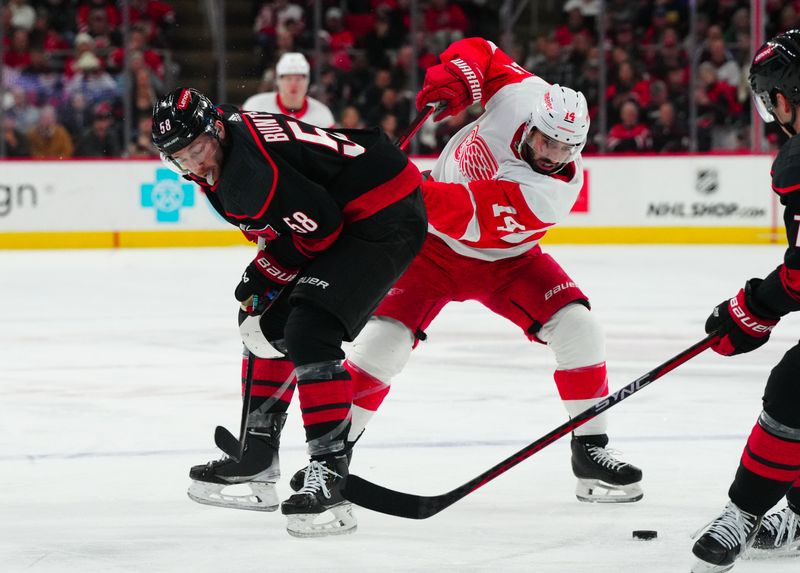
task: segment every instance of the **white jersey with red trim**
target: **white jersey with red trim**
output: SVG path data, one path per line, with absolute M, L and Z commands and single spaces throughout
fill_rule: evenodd
M 324 128 L 332 128 L 335 124 L 333 114 L 325 104 L 311 97 L 306 96 L 302 107 L 297 110 L 291 110 L 282 105 L 278 96 L 278 92 L 264 92 L 249 97 L 240 108 L 245 111 L 257 111 L 269 113 L 278 113 L 290 116 L 309 124 Z
M 429 214 L 429 232 L 441 238 L 451 249 L 464 256 L 491 261 L 517 256 L 535 247 L 544 234 L 568 215 L 583 185 L 583 170 L 580 156 L 554 176 L 537 173 L 520 155 L 519 147 L 536 102 L 549 86 L 547 82 L 523 69 L 492 43 L 477 37 L 455 42 L 441 57 L 443 62 L 457 56 L 479 67 L 483 73 L 482 98 L 486 112 L 475 121 L 461 129 L 449 142 L 439 157 L 432 171 L 433 183 L 426 183 L 424 190 Z

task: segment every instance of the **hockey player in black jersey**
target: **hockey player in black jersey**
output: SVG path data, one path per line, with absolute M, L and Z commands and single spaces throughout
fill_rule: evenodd
M 191 468 L 190 497 L 202 503 L 268 511 L 277 509 L 278 445 L 289 402 L 297 386 L 310 459 L 302 489 L 281 504 L 289 533 L 302 537 L 352 532 L 357 527 L 350 505 L 339 493 L 348 473 L 349 444 L 346 440 L 351 418 L 352 384 L 343 366 L 342 341 L 354 339 L 384 295 L 420 250 L 428 227 L 420 189 L 420 173 L 380 130 L 331 130 L 318 128 L 286 116 L 216 106 L 194 89 L 179 88 L 159 100 L 153 109 L 153 140 L 165 160 L 202 188 L 215 211 L 250 237 L 266 244 L 247 267 L 234 293 L 241 305 L 240 328 L 248 349 L 254 353 L 252 402 L 248 420 L 245 452 L 240 462 L 227 458 Z M 240 496 L 223 493 L 225 486 L 239 483 L 251 484 L 252 495 Z
M 692 573 L 729 571 L 739 556 L 747 552 L 753 557 L 766 557 L 774 555 L 800 555 L 800 343 L 790 348 L 768 377 L 763 398 L 763 410 L 750 434 L 729 492 L 730 501 L 721 515 L 713 521 L 694 544 L 693 552 L 697 559 Z M 763 45 L 755 55 L 750 71 L 750 82 L 754 103 L 765 122 L 776 121 L 790 138 L 781 148 L 772 166 L 772 187 L 784 208 L 784 219 L 788 244 L 783 263 L 763 279 L 750 279 L 738 294 L 717 306 L 706 321 L 706 332 L 719 332 L 721 336 L 713 350 L 727 356 L 752 351 L 766 343 L 773 328 L 783 316 L 800 308 L 800 135 L 800 30 L 792 30 L 779 35 Z M 765 516 L 784 496 L 787 502 L 786 506 Z

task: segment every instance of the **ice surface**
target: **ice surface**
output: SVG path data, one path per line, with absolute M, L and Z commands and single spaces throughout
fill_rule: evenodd
M 240 352 L 233 290 L 253 251 L 245 248 L 222 249 L 0 252 L 0 572 L 115 572 L 468 571 L 667 573 L 689 571 L 691 534 L 721 512 L 745 439 L 760 410 L 760 398 L 768 372 L 800 334 L 798 317 L 783 319 L 769 344 L 753 354 L 725 359 L 708 351 L 611 410 L 611 444 L 645 471 L 643 501 L 628 505 L 593 505 L 576 502 L 567 439 L 562 439 L 433 518 L 415 522 L 358 510 L 359 530 L 354 536 L 301 541 L 287 536 L 282 515 L 220 509 L 193 504 L 186 496 L 189 466 L 214 458 L 213 429 L 219 423 L 238 429 Z M 529 343 L 517 329 L 475 303 L 451 304 L 429 330 L 429 339 L 415 353 L 356 450 L 352 471 L 389 487 L 431 496 L 460 485 L 566 420 L 552 380 L 553 359 L 546 347 Z M 588 294 L 607 331 L 611 388 L 621 387 L 703 337 L 702 323 L 713 306 L 736 292 L 750 276 L 764 276 L 782 260 L 782 247 L 555 246 L 548 249 Z M 294 405 L 283 438 L 282 462 L 285 477 L 306 463 L 299 414 Z M 739 562 L 735 572 L 796 572 L 800 561 Z M 634 529 L 658 529 L 656 541 L 633 541 Z M 287 478 L 278 485 L 282 496 L 288 495 Z

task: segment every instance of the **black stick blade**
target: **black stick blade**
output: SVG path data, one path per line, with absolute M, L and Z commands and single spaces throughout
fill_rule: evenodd
M 389 489 L 366 480 L 351 473 L 347 478 L 343 492 L 343 496 L 353 503 L 370 510 L 390 515 L 412 519 L 426 519 L 436 514 L 451 504 L 448 494 L 438 496 L 428 497 L 405 493 Z
M 214 439 L 216 446 L 227 455 L 236 461 L 241 461 L 240 444 L 239 440 L 228 430 L 221 426 L 217 426 L 215 430 Z

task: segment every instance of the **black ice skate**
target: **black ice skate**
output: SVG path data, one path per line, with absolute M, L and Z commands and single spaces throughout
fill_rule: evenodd
M 755 559 L 777 557 L 800 556 L 800 508 L 790 506 L 778 511 L 773 512 L 764 517 L 747 557 Z
M 191 484 L 187 493 L 190 498 L 199 503 L 222 507 L 261 511 L 276 511 L 279 504 L 275 486 L 280 476 L 279 457 L 278 453 L 280 434 L 287 414 L 268 414 L 258 427 L 248 428 L 244 454 L 240 463 L 226 456 L 221 459 L 203 465 L 193 466 L 190 471 Z M 235 492 L 246 488 L 250 491 Z
M 351 503 L 342 497 L 341 491 L 348 474 L 348 457 L 343 453 L 338 453 L 311 460 L 305 469 L 304 482 L 299 491 L 281 504 L 282 513 L 287 516 L 287 532 L 296 537 L 317 537 L 351 533 L 355 531 L 357 526 Z
M 289 482 L 290 487 L 292 491 L 297 492 L 303 487 L 305 480 L 305 475 L 307 466 L 296 471 L 291 478 Z M 353 453 L 352 449 L 349 449 L 346 454 L 348 464 L 348 468 L 352 461 L 352 457 Z M 348 442 L 348 445 L 353 443 Z
M 643 495 L 640 485 L 642 474 L 640 469 L 628 463 L 619 460 L 613 457 L 613 451 L 605 448 L 609 438 L 604 434 L 587 436 L 573 436 L 571 443 L 573 473 L 578 479 L 575 496 L 582 502 L 615 503 L 630 503 L 642 499 Z
M 745 552 L 747 548 L 753 541 L 761 521 L 761 517 L 743 511 L 730 501 L 720 516 L 709 525 L 695 543 L 692 549 L 693 554 L 698 558 L 691 570 L 692 573 L 722 573 L 733 568 L 735 560 Z

